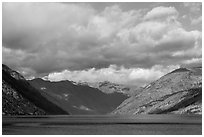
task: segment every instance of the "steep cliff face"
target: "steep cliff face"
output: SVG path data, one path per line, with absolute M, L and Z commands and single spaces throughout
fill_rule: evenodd
M 11 69 L 5 65 L 2 65 L 2 110 L 4 115 L 34 115 L 55 114 L 68 114 L 67 112 L 62 109 L 45 98 L 40 92 L 40 91 L 31 86 L 24 78 L 24 77 L 17 72 Z
M 144 88 L 141 93 L 135 96 L 133 96 L 124 101 L 116 110 L 111 113 L 114 114 L 129 114 L 133 115 L 140 114 L 162 114 L 166 113 L 183 114 L 201 114 L 202 112 L 202 70 L 201 66 L 196 68 L 189 68 L 191 69 L 181 68 L 176 70 L 162 77 L 156 81 L 151 83 Z

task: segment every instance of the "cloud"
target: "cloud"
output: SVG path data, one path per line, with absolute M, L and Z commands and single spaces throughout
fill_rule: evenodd
M 178 14 L 177 10 L 173 7 L 165 7 L 162 6 L 154 8 L 152 10 L 147 13 L 144 17 L 145 20 L 158 19 L 170 17 L 177 17 L 178 15 Z
M 200 24 L 201 26 L 202 22 L 202 16 L 199 16 L 201 17 L 191 19 L 191 24 L 194 25 Z
M 133 9 L 124 11 L 119 5 L 106 6 L 103 11 L 98 11 L 88 4 L 75 4 L 71 3 L 67 4 L 59 3 L 3 3 L 3 10 L 2 21 L 3 25 L 2 40 L 3 44 L 2 57 L 4 63 L 22 72 L 27 77 L 37 76 L 36 77 L 49 75 L 59 72 L 59 75 L 55 75 L 55 79 L 64 79 L 63 74 L 66 74 L 67 78 L 71 79 L 77 75 L 76 78 L 80 79 L 85 79 L 89 76 L 88 80 L 92 79 L 97 80 L 106 80 L 104 72 L 112 72 L 111 77 L 107 76 L 110 80 L 120 82 L 127 78 L 130 82 L 136 80 L 140 83 L 148 80 L 147 76 L 151 79 L 158 75 L 160 75 L 167 71 L 157 72 L 151 69 L 156 66 L 162 66 L 165 68 L 168 66 L 176 66 L 181 64 L 187 60 L 194 58 L 200 58 L 202 55 L 202 35 L 201 31 L 195 30 L 186 30 L 179 21 L 178 16 L 179 14 L 175 7 L 155 7 L 147 12 L 141 9 L 137 10 Z M 139 75 L 142 77 L 136 78 L 135 75 Z M 115 65 L 117 69 L 111 66 Z M 116 73 L 118 68 L 120 71 Z M 149 75 L 142 75 L 146 73 Z M 161 67 L 158 69 L 164 69 Z
M 157 65 L 149 69 L 139 68 L 129 68 L 129 69 L 122 67 L 124 66 L 118 67 L 115 65 L 110 65 L 109 67 L 100 69 L 96 69 L 94 68 L 86 70 L 79 71 L 75 71 L 65 70 L 61 72 L 50 73 L 49 75 L 43 78 L 51 81 L 53 81 L 67 80 L 68 79 L 73 81 L 82 82 L 92 82 L 111 81 L 117 83 L 123 84 L 134 85 L 143 86 L 149 82 L 150 82 L 157 79 L 167 73 L 173 70 L 174 69 L 178 68 L 178 66 L 169 66 L 165 67 L 160 65 Z
M 201 63 L 202 65 L 202 58 L 191 58 L 193 59 L 183 61 L 183 64 L 189 65 L 193 65 L 198 64 L 200 66 Z
M 47 44 L 53 40 L 54 41 L 59 38 L 64 34 L 66 34 L 68 38 L 69 31 L 68 28 L 71 25 L 76 23 L 82 25 L 86 25 L 87 22 L 92 15 L 94 11 L 86 6 L 83 6 L 71 4 L 66 4 L 68 5 L 57 3 L 3 3 L 3 42 L 7 47 L 15 49 L 34 50 L 43 46 Z
M 117 46 L 123 42 L 128 44 L 123 48 L 121 45 L 120 49 L 129 55 L 129 60 L 133 60 L 136 62 L 131 62 L 137 64 L 143 67 L 151 67 L 155 64 L 179 64 L 180 61 L 193 56 L 200 56 L 202 47 L 201 46 L 201 32 L 197 31 L 187 31 L 180 26 L 177 22 L 172 22 L 167 20 L 165 21 L 149 21 L 143 22 L 134 27 L 130 29 L 125 30 L 119 34 L 121 42 L 118 42 Z M 185 53 L 185 56 L 175 56 L 176 52 L 181 52 Z
M 200 2 L 187 2 L 183 3 L 184 7 L 185 7 L 187 8 L 189 12 L 188 13 L 189 18 L 190 16 L 191 25 L 196 26 L 198 27 L 198 24 L 200 29 L 201 27 L 202 29 L 202 3 Z
M 200 12 L 202 9 L 202 3 L 200 2 L 185 2 L 183 3 L 185 7 L 189 8 L 191 13 L 196 14 L 200 14 Z

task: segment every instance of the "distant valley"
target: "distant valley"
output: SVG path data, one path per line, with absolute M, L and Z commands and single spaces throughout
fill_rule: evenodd
M 58 104 L 62 108 L 68 112 L 72 114 L 84 114 L 82 115 L 91 114 L 106 114 L 111 112 L 126 99 L 129 97 L 125 94 L 116 92 L 113 92 L 109 94 L 103 92 L 96 88 L 90 87 L 87 85 L 81 84 L 77 84 L 67 80 L 65 81 L 54 82 L 48 81 L 38 78 L 39 79 L 34 79 L 29 81 L 29 83 L 39 90 L 40 90 L 45 93 L 47 98 L 49 98 L 54 102 Z

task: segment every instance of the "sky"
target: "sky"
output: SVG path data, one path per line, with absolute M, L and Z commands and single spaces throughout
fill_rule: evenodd
M 108 81 L 116 83 L 123 84 L 143 86 L 148 83 L 155 80 L 169 72 L 180 67 L 202 66 L 202 3 L 167 3 L 149 2 L 141 3 L 137 2 L 133 3 L 47 3 L 3 3 L 2 5 L 2 62 L 20 73 L 28 79 L 40 77 L 51 81 L 70 80 L 78 82 L 93 82 Z

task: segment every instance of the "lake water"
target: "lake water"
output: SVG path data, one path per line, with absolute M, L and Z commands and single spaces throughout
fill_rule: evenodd
M 21 135 L 19 134 L 29 135 L 85 135 L 83 134 L 90 135 L 129 135 L 133 134 L 138 135 L 182 135 L 180 134 L 189 135 L 202 135 L 202 116 L 194 115 L 148 115 L 126 116 L 81 116 L 62 115 L 58 116 L 2 116 L 2 134 L 5 135 L 9 134 L 10 135 Z

